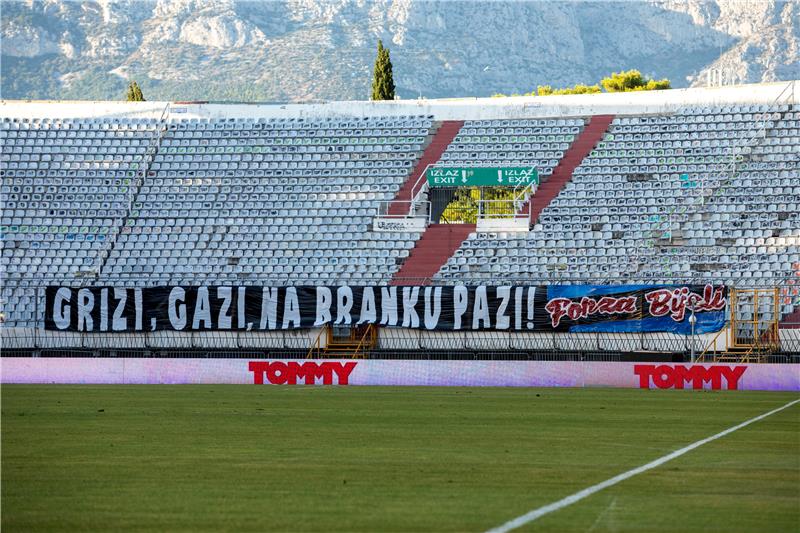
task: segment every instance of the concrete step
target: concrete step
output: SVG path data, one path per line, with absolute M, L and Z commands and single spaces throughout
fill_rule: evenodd
M 414 280 L 431 277 L 437 273 L 443 265 L 461 245 L 471 232 L 475 231 L 475 224 L 432 224 L 427 229 L 392 280 L 393 285 L 405 284 L 404 279 L 410 279 Z M 415 281 L 414 285 L 420 283 Z
M 545 182 L 541 184 L 533 198 L 533 202 L 530 220 L 534 225 L 540 214 L 559 193 L 570 180 L 574 171 L 591 152 L 602 139 L 610 124 L 613 119 L 613 115 L 597 115 L 592 117 L 564 155 L 562 159 Z M 520 213 L 526 213 L 528 209 L 527 203 L 521 208 Z
M 435 133 L 433 138 L 426 148 L 415 166 L 398 192 L 395 198 L 396 203 L 390 205 L 388 213 L 394 215 L 401 215 L 408 211 L 408 205 L 400 202 L 407 202 L 411 200 L 411 196 L 415 185 L 428 165 L 435 164 L 458 133 L 463 125 L 464 121 L 444 121 Z

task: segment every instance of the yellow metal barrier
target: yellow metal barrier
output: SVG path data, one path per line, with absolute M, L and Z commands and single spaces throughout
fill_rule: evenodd
M 727 338 L 730 331 L 730 328 L 726 326 L 718 332 L 704 350 L 698 357 L 696 361 L 700 363 L 704 362 L 706 354 L 713 348 L 713 353 L 716 354 L 717 352 L 716 346 L 719 338 L 721 334 L 726 333 L 726 346 L 725 350 L 727 351 L 728 341 L 729 339 Z
M 335 338 L 333 332 L 333 328 L 327 323 L 312 344 L 307 355 L 307 359 L 334 357 L 341 358 L 366 358 L 366 350 L 373 348 L 377 344 L 378 330 L 376 326 L 372 324 L 365 326 L 363 331 L 359 328 L 351 328 L 347 340 L 342 341 Z M 326 343 L 323 348 L 322 341 L 323 334 L 326 335 Z
M 778 323 L 780 315 L 779 288 L 762 289 L 731 289 L 729 305 L 729 327 L 718 332 L 699 357 L 697 362 L 704 362 L 707 355 L 714 355 L 713 362 L 729 362 L 748 363 L 765 361 L 767 356 L 779 349 Z M 723 332 L 727 332 L 725 350 L 719 351 L 716 347 L 719 337 Z M 765 302 L 771 311 L 767 313 L 762 311 L 762 306 Z
M 321 341 L 323 334 L 326 334 L 328 340 L 330 340 L 330 326 L 327 324 L 325 324 L 318 335 L 315 340 L 312 344 L 307 355 L 307 359 L 315 359 L 322 358 L 324 353 L 324 349 L 321 344 Z

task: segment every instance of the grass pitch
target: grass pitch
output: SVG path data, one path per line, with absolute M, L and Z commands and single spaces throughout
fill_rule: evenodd
M 7 386 L 2 387 L 2 527 L 4 531 L 77 530 L 131 530 L 482 531 L 789 402 L 798 395 L 777 393 L 553 389 L 212 386 Z M 523 527 L 522 531 L 797 531 L 800 527 L 800 405 L 796 405 Z

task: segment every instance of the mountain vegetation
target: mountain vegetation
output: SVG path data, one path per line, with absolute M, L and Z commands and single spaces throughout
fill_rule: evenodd
M 506 0 L 487 2 L 438 2 L 426 0 L 277 0 L 266 2 L 239 0 L 32 0 L 28 1 L 0 0 L 0 94 L 7 99 L 119 99 L 134 79 L 149 100 L 185 100 L 287 102 L 363 99 L 371 94 L 376 40 L 391 50 L 394 92 L 398 98 L 438 98 L 523 93 L 547 84 L 557 91 L 596 92 L 595 85 L 580 86 L 623 69 L 638 68 L 644 79 L 667 78 L 675 88 L 706 84 L 708 72 L 723 72 L 727 84 L 800 79 L 800 2 L 775 0 L 644 0 L 636 2 L 525 2 Z

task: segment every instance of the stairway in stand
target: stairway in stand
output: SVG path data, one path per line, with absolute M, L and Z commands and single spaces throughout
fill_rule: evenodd
M 594 115 L 566 152 L 564 156 L 548 178 L 540 185 L 532 198 L 533 202 L 531 218 L 531 225 L 535 224 L 540 214 L 559 193 L 570 180 L 574 171 L 591 152 L 604 136 L 614 117 L 613 115 Z M 526 203 L 520 211 L 521 214 L 527 212 L 528 207 Z
M 397 273 L 393 276 L 392 285 L 429 285 L 431 276 L 435 275 L 472 232 L 476 229 L 476 224 L 431 224 L 417 242 L 414 248 Z
M 430 224 L 410 254 L 392 280 L 393 285 L 409 284 L 418 285 L 426 285 L 461 245 L 471 232 L 475 232 L 476 224 Z M 574 170 L 602 139 L 613 119 L 613 115 L 598 115 L 591 117 L 589 122 L 572 144 L 552 174 L 538 189 L 533 198 L 533 219 L 534 223 L 543 209 L 552 201 L 571 178 Z M 445 122 L 440 128 L 412 174 L 413 178 L 409 179 L 397 195 L 397 200 L 409 200 L 416 180 L 428 164 L 436 162 L 463 125 L 463 122 Z M 393 214 L 402 214 L 402 206 L 396 213 L 389 211 Z M 520 212 L 528 211 L 526 204 Z
M 401 188 L 398 192 L 395 198 L 396 203 L 391 204 L 388 210 L 388 214 L 393 215 L 402 215 L 407 213 L 409 209 L 408 204 L 398 202 L 406 202 L 411 200 L 412 191 L 416 183 L 428 165 L 438 162 L 441 156 L 460 130 L 465 121 L 443 121 L 433 137 L 431 141 L 425 149 L 421 157 Z

